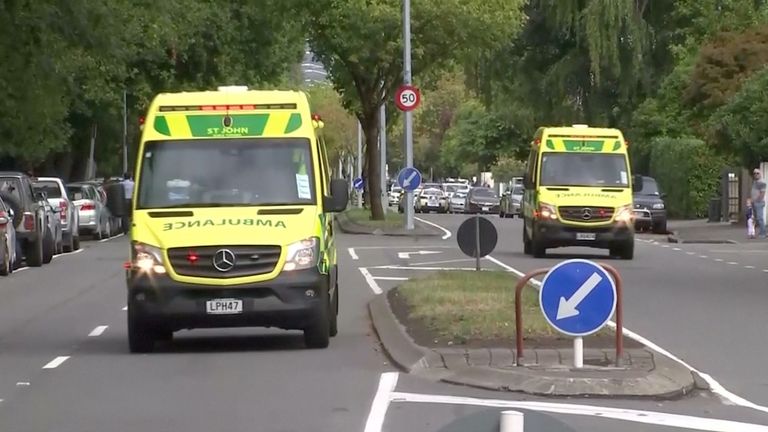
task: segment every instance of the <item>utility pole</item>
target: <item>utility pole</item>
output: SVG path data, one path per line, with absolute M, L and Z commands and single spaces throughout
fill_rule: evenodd
M 357 177 L 362 178 L 363 175 L 362 170 L 362 127 L 359 121 L 358 124 L 358 135 L 357 158 Z M 358 208 L 363 208 L 363 189 L 357 191 L 358 203 Z
M 403 7 L 403 28 L 404 50 L 404 85 L 412 85 L 411 54 L 411 39 L 410 16 L 411 12 L 410 5 L 410 0 L 404 0 Z M 412 125 L 413 119 L 411 110 L 405 112 L 404 121 L 405 149 L 406 167 L 410 168 L 413 167 L 413 148 Z M 414 199 L 413 192 L 407 192 L 405 205 L 406 225 L 406 230 L 414 230 Z
M 386 105 L 384 102 L 380 108 L 380 186 L 381 184 L 380 193 L 381 204 L 385 214 L 388 210 L 387 187 L 387 169 L 386 162 L 387 158 L 386 153 L 387 144 L 386 133 Z
M 123 140 L 122 144 L 123 150 L 123 173 L 128 173 L 128 158 L 127 135 L 127 91 L 124 90 L 123 95 Z

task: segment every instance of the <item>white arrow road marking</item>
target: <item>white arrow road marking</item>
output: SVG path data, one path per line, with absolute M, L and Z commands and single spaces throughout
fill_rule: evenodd
M 557 320 L 576 316 L 580 313 L 576 308 L 594 289 L 603 279 L 598 273 L 593 273 L 579 288 L 571 297 L 569 300 L 564 297 L 560 298 L 556 319 Z
M 401 259 L 410 259 L 412 254 L 421 255 L 426 255 L 443 253 L 440 251 L 427 251 L 419 250 L 421 251 L 409 252 L 399 252 L 397 256 Z

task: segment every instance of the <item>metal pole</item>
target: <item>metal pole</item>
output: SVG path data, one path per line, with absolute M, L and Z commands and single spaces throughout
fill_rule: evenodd
M 380 190 L 381 195 L 380 197 L 383 210 L 387 212 L 388 208 L 387 189 L 387 174 L 386 163 L 387 153 L 386 148 L 387 144 L 386 135 L 386 107 L 383 103 L 380 108 L 380 182 L 381 186 Z
M 128 172 L 128 159 L 127 136 L 127 91 L 124 91 L 123 94 L 123 146 L 123 172 L 126 173 Z
M 357 177 L 363 178 L 362 177 L 362 127 L 360 122 L 358 122 L 358 135 L 357 158 Z M 363 208 L 363 203 L 362 190 L 357 191 L 358 203 L 358 208 Z
M 574 368 L 583 368 L 583 337 L 576 337 L 574 340 Z
M 475 247 L 476 267 L 476 271 L 481 271 L 480 252 L 480 216 L 475 216 Z
M 408 85 L 412 84 L 411 55 L 410 1 L 411 0 L 404 0 L 403 7 L 403 28 L 404 50 L 404 84 Z M 413 167 L 412 115 L 412 111 L 406 111 L 404 118 L 405 151 L 406 163 L 406 167 Z M 413 192 L 408 192 L 406 196 L 405 210 L 406 218 L 406 230 L 414 230 L 414 199 Z

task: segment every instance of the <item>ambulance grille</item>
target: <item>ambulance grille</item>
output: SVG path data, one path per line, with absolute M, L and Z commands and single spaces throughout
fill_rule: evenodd
M 207 278 L 231 278 L 261 275 L 271 273 L 275 268 L 279 260 L 282 247 L 273 245 L 239 245 L 235 246 L 210 246 L 190 248 L 172 248 L 168 250 L 169 262 L 176 273 L 183 276 Z

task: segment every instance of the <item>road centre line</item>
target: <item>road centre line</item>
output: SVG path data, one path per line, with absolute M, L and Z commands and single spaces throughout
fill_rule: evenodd
M 383 293 L 382 290 L 368 270 L 368 269 L 364 267 L 360 267 L 359 270 L 365 279 L 371 289 L 374 293 L 378 295 Z
M 59 356 L 54 359 L 48 363 L 44 366 L 43 365 L 43 369 L 52 369 L 56 368 L 62 364 L 70 358 L 70 356 Z
M 686 429 L 714 432 L 768 432 L 768 426 L 728 420 L 681 415 L 668 413 L 586 405 L 547 402 L 517 401 L 486 399 L 456 396 L 419 394 L 398 392 L 390 392 L 392 402 L 430 403 L 437 404 L 466 405 L 500 408 L 520 409 L 558 414 L 588 416 Z
M 420 248 L 428 249 L 435 248 L 450 249 L 454 249 L 456 246 L 448 246 L 444 245 L 417 245 L 385 246 L 360 246 L 352 248 L 356 250 L 368 250 L 391 249 L 403 249 Z
M 395 372 L 387 372 L 381 374 L 378 387 L 371 405 L 371 408 L 365 425 L 364 432 L 381 432 L 388 408 L 393 399 L 392 396 L 397 384 L 399 373 Z
M 114 236 L 99 240 L 99 242 L 105 242 L 114 239 L 124 236 L 124 233 L 120 233 L 120 234 Z
M 676 251 L 681 251 L 681 249 L 676 247 L 672 249 Z
M 755 269 L 755 266 L 749 265 L 745 265 L 744 268 L 749 269 Z
M 349 247 L 351 248 L 348 248 L 348 252 L 352 259 L 354 260 L 358 260 L 359 258 L 354 249 L 354 248 Z
M 88 336 L 91 337 L 96 337 L 102 335 L 106 329 L 109 327 L 106 325 L 101 325 L 103 326 L 98 326 L 91 331 Z
M 768 413 L 768 407 L 758 405 L 729 391 L 711 376 L 694 368 L 690 365 L 649 340 L 625 327 L 624 326 L 623 331 L 624 335 L 639 342 L 648 348 L 661 354 L 677 362 L 691 371 L 696 373 L 709 384 L 711 391 L 722 398 L 736 405 L 749 408 L 766 413 Z M 489 255 L 486 258 L 519 277 L 525 274 L 512 267 Z M 541 282 L 533 277 L 530 281 L 537 289 L 541 288 Z M 613 321 L 608 321 L 607 325 L 615 330 L 617 324 Z M 768 273 L 768 268 L 762 271 Z M 764 430 L 768 431 L 768 428 Z
M 686 253 L 686 254 L 691 255 L 695 255 L 695 252 L 689 252 L 691 251 L 687 252 Z
M 699 258 L 703 258 L 705 259 L 709 257 L 706 255 L 699 255 Z
M 731 261 L 726 264 L 732 265 L 736 265 L 739 263 Z
M 443 241 L 451 237 L 453 235 L 450 231 L 443 227 L 439 225 L 421 218 L 415 217 L 414 218 L 414 219 L 437 228 L 441 230 L 445 233 L 442 237 Z

